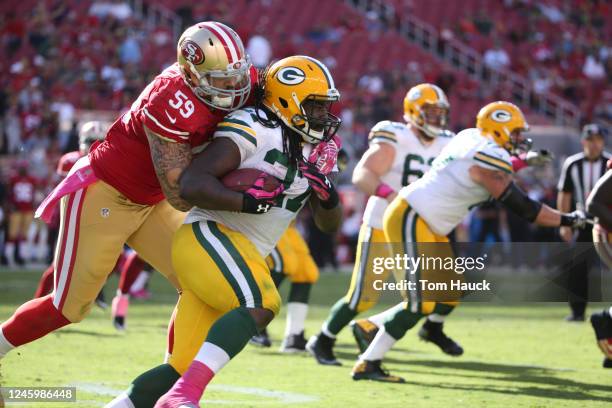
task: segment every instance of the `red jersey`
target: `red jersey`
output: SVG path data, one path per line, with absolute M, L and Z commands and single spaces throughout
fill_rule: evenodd
M 60 177 L 65 177 L 77 161 L 82 157 L 79 151 L 75 151 L 64 154 L 59 160 L 56 172 Z
M 9 189 L 10 203 L 17 211 L 24 212 L 29 212 L 33 211 L 34 207 L 35 190 L 37 183 L 35 179 L 28 175 L 23 176 L 19 175 L 11 177 L 9 184 Z
M 111 126 L 104 141 L 93 145 L 89 154 L 92 167 L 96 176 L 114 187 L 132 201 L 144 205 L 153 205 L 163 200 L 164 196 L 157 178 L 152 161 L 147 137 L 143 125 L 169 142 L 189 144 L 192 149 L 200 147 L 211 138 L 217 124 L 228 112 L 220 110 L 214 110 L 197 98 L 183 80 L 177 62 L 160 74 L 145 88 L 129 110 L 125 113 Z M 256 83 L 256 72 L 254 68 L 251 72 L 252 84 Z

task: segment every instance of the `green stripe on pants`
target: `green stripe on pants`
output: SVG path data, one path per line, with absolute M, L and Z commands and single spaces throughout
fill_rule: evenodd
M 258 286 L 247 264 L 237 249 L 226 235 L 220 231 L 216 223 L 211 221 L 207 221 L 208 226 L 212 233 L 222 244 L 228 252 L 244 276 L 253 295 L 254 307 L 258 308 L 262 308 L 262 297 Z
M 239 300 L 241 306 L 245 307 L 245 297 L 238 283 L 229 270 L 222 258 L 214 248 L 211 243 L 206 240 L 200 229 L 200 223 L 197 222 L 192 223 L 192 228 L 197 240 L 203 248 L 209 255 L 220 269 L 226 279 L 232 288 L 236 296 Z

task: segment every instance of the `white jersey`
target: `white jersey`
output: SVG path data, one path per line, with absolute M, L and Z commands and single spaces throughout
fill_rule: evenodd
M 469 169 L 475 165 L 490 169 L 512 173 L 512 166 L 509 153 L 504 149 L 489 139 L 480 134 L 478 129 L 473 128 L 464 130 L 455 136 L 434 161 L 431 170 L 421 179 L 402 189 L 399 193 L 408 203 L 426 222 L 432 231 L 440 235 L 446 235 L 462 221 L 471 208 L 490 199 L 490 194 L 484 187 L 473 181 L 469 174 Z
M 436 137 L 430 145 L 424 145 L 410 127 L 404 123 L 388 121 L 383 121 L 376 124 L 372 129 L 369 135 L 369 145 L 385 143 L 394 148 L 395 156 L 393 163 L 388 173 L 381 177 L 381 181 L 397 191 L 422 177 L 429 169 L 433 161 L 447 144 L 451 137 Z M 382 229 L 383 214 L 389 203 L 386 199 L 374 195 L 369 197 L 363 217 L 363 222 L 373 228 Z
M 263 126 L 257 119 L 253 108 L 244 108 L 233 112 L 224 118 L 218 125 L 213 138 L 225 137 L 231 139 L 238 146 L 241 157 L 241 162 L 238 168 L 256 168 L 285 182 L 285 189 L 282 195 L 282 204 L 273 207 L 265 214 L 255 214 L 215 210 L 208 210 L 194 207 L 188 214 L 184 223 L 190 223 L 206 220 L 211 220 L 219 223 L 233 230 L 241 232 L 255 245 L 262 256 L 266 257 L 272 250 L 276 246 L 277 242 L 310 196 L 310 190 L 307 179 L 300 176 L 295 167 L 288 167 L 288 157 L 283 154 L 282 127 L 272 128 Z

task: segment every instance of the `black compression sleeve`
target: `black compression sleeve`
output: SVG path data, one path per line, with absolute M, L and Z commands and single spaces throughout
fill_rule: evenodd
M 519 216 L 532 223 L 536 218 L 542 206 L 542 203 L 530 199 L 513 181 L 508 186 L 498 199 L 503 205 Z

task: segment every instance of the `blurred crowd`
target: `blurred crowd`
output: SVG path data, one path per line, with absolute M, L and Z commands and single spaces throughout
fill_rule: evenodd
M 170 27 L 152 24 L 139 17 L 125 0 L 82 1 L 70 0 L 25 1 L 13 7 L 5 1 L 0 7 L 0 200 L 4 214 L 9 211 L 10 179 L 24 165 L 35 182 L 34 207 L 58 180 L 53 171 L 60 154 L 77 149 L 77 125 L 84 112 L 98 111 L 115 116 L 129 105 L 149 81 L 175 58 L 174 38 Z M 337 48 L 352 36 L 364 34 L 369 41 L 388 38 L 401 13 L 410 11 L 418 5 L 418 0 L 400 0 L 388 1 L 396 8 L 397 20 L 390 20 L 375 13 L 345 13 L 327 18 L 303 31 L 287 35 L 277 32 L 265 17 L 242 26 L 231 19 L 233 7 L 225 2 L 176 2 L 159 0 L 161 4 L 174 10 L 186 26 L 196 21 L 214 18 L 236 26 L 256 66 L 262 69 L 273 59 L 300 52 L 321 51 L 319 57 L 333 70 L 344 97 L 336 108 L 343 121 L 342 135 L 352 163 L 341 179 L 347 185 L 352 166 L 366 149 L 369 129 L 378 121 L 388 119 L 401 120 L 403 95 L 409 87 L 422 82 L 436 83 L 449 95 L 451 102 L 451 128 L 456 131 L 471 126 L 478 108 L 490 100 L 508 98 L 508 89 L 482 87 L 451 67 L 440 63 L 432 56 L 398 61 L 398 53 L 384 71 L 375 64 L 341 69 Z M 611 118 L 610 73 L 610 24 L 605 25 L 610 6 L 607 1 L 585 0 L 550 1 L 504 0 L 498 4 L 509 15 L 508 19 L 492 18 L 484 11 L 469 13 L 453 21 L 443 21 L 437 24 L 442 40 L 461 40 L 483 54 L 485 64 L 492 69 L 507 68 L 528 76 L 537 92 L 554 92 L 574 102 L 587 117 Z M 520 226 L 519 222 L 497 210 L 483 209 L 474 213 L 471 224 L 465 226 L 466 238 L 487 237 L 528 241 L 539 237 L 539 231 Z M 340 242 L 343 258 L 349 259 L 359 225 L 361 202 L 348 187 L 346 193 L 351 203 Z M 524 177 L 522 182 L 534 197 L 555 200 L 555 171 L 551 168 Z M 247 0 L 248 7 L 273 7 L 276 0 Z M 483 235 L 476 227 L 496 229 L 497 233 Z M 41 227 L 32 231 L 32 239 L 40 239 Z M 41 249 L 36 253 L 48 255 Z

